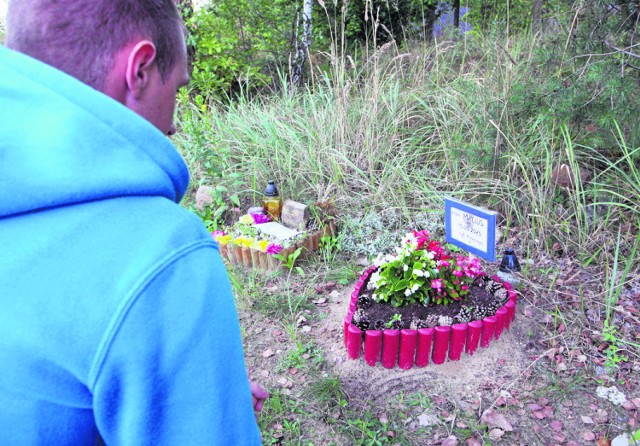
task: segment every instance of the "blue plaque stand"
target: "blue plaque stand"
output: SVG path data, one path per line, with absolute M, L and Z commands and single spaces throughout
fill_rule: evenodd
M 497 213 L 493 211 L 488 210 L 447 197 L 445 200 L 445 221 L 446 241 L 476 255 L 492 262 L 496 260 L 495 251 L 496 219 Z

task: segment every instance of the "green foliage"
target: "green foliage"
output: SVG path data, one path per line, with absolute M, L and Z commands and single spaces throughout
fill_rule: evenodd
M 302 252 L 303 247 L 298 247 L 294 252 L 288 255 L 274 254 L 274 257 L 282 261 L 285 266 L 289 272 L 290 275 L 294 269 L 299 275 L 304 276 L 304 270 L 300 267 L 296 267 L 295 264 L 296 261 Z
M 285 65 L 293 43 L 291 29 L 295 19 L 295 4 L 282 0 L 269 1 L 264 0 L 211 2 L 196 12 L 187 20 L 188 44 L 197 50 L 193 61 L 192 86 L 205 97 L 213 96 L 218 97 L 233 96 L 242 90 L 249 91 L 271 84 L 277 77 L 277 68 Z

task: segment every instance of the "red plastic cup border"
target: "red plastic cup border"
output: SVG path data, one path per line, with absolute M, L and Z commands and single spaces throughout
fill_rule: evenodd
M 517 293 L 508 282 L 503 282 L 498 276 L 491 276 L 494 281 L 501 282 L 509 296 L 508 301 L 498 309 L 495 315 L 467 323 L 416 330 L 406 329 L 400 330 L 386 329 L 381 331 L 373 330 L 362 331 L 351 322 L 356 309 L 358 298 L 369 277 L 377 267 L 371 266 L 361 275 L 352 292 L 348 311 L 344 323 L 344 343 L 349 359 L 357 359 L 363 356 L 367 365 L 374 366 L 379 362 L 386 368 L 392 368 L 397 365 L 404 370 L 414 366 L 424 367 L 430 363 L 441 364 L 448 360 L 453 361 L 461 360 L 462 352 L 469 356 L 474 354 L 479 348 L 487 348 L 493 340 L 498 340 L 504 331 L 508 329 L 516 314 Z

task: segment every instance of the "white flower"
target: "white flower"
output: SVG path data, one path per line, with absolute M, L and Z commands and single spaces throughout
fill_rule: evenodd
M 418 284 L 414 284 L 411 288 L 412 294 L 416 292 L 419 288 L 420 286 Z
M 404 292 L 405 296 L 409 297 L 412 293 L 413 292 L 409 289 L 405 289 L 406 290 Z
M 425 272 L 421 270 L 415 269 L 413 270 L 413 274 L 417 276 L 418 277 L 423 277 L 425 274 Z
M 378 295 L 374 293 L 372 295 L 372 299 L 377 302 L 378 302 Z
M 428 251 L 425 255 L 431 260 L 433 260 L 435 256 L 435 253 L 431 251 Z
M 403 271 L 405 271 L 405 272 L 409 269 L 408 265 L 404 264 L 403 267 Z
M 379 283 L 380 278 L 380 274 L 377 270 L 371 274 L 369 282 L 368 281 L 367 289 L 377 289 L 379 286 L 378 281 Z
M 413 233 L 410 233 L 406 234 L 402 241 L 402 245 L 407 245 L 414 249 L 418 248 L 417 247 L 417 240 Z

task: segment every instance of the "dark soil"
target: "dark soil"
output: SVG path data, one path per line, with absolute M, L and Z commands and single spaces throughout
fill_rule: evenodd
M 427 321 L 438 316 L 444 316 L 451 317 L 452 323 L 469 322 L 465 320 L 459 320 L 460 311 L 463 307 L 467 307 L 473 315 L 473 309 L 482 308 L 485 313 L 484 317 L 495 314 L 496 310 L 507 301 L 503 298 L 496 296 L 495 291 L 498 287 L 504 290 L 501 284 L 490 279 L 479 279 L 470 286 L 470 293 L 463 300 L 455 301 L 447 305 L 430 304 L 425 306 L 419 303 L 401 307 L 394 307 L 384 302 L 380 303 L 374 302 L 371 298 L 372 291 L 366 289 L 366 283 L 362 288 L 356 309 L 361 314 L 360 319 L 365 320 L 369 325 L 357 323 L 354 318 L 354 323 L 362 329 L 380 329 L 381 321 L 386 324 L 393 320 L 394 314 L 400 314 L 402 322 L 394 324 L 391 328 L 397 329 L 422 328 L 415 325 L 415 321 Z M 472 317 L 468 320 L 480 319 Z M 438 325 L 432 323 L 427 326 Z

